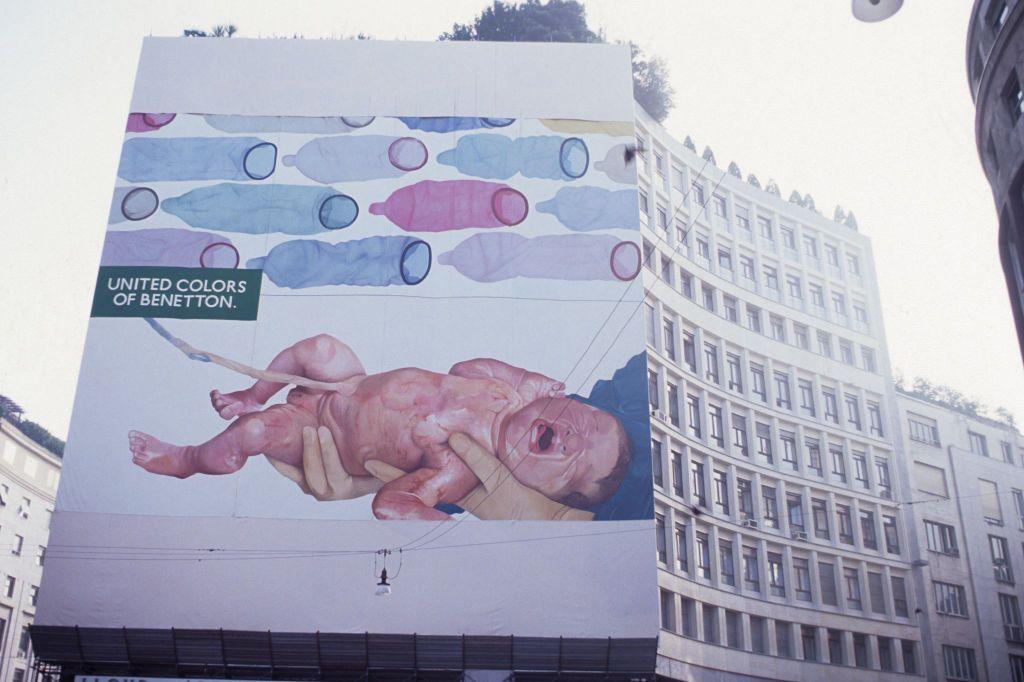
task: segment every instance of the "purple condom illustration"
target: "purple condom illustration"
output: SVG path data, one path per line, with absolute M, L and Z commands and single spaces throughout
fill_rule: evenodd
M 640 249 L 635 242 L 622 240 L 609 235 L 575 234 L 541 236 L 528 238 L 513 232 L 475 234 L 463 241 L 451 250 L 438 256 L 438 263 L 454 266 L 462 275 L 479 282 L 495 282 L 519 277 L 540 279 L 629 281 L 636 277 L 641 267 Z
M 398 177 L 423 167 L 428 159 L 428 150 L 420 140 L 412 137 L 398 137 L 379 135 L 319 137 L 308 142 L 293 155 L 283 156 L 282 163 L 286 166 L 293 166 L 305 176 L 322 183 L 367 180 Z
M 522 193 L 505 184 L 473 180 L 458 180 L 436 181 L 425 180 L 396 190 L 385 201 L 371 204 L 368 211 L 372 214 L 385 216 L 397 226 L 407 231 L 437 232 L 477 227 L 488 228 L 518 225 L 525 219 L 529 210 L 528 200 Z
M 235 268 L 239 263 L 239 253 L 229 240 L 219 235 L 187 229 L 166 228 L 126 231 L 109 231 L 105 238 L 101 259 L 101 266 L 151 266 L 225 268 Z
M 126 128 L 126 132 L 147 132 L 160 129 L 174 120 L 177 114 L 171 113 L 130 113 L 127 120 Z

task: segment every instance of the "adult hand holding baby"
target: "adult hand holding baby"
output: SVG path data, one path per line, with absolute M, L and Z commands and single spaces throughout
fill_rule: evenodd
M 319 501 L 331 501 L 352 499 L 375 493 L 387 482 L 371 476 L 352 476 L 345 470 L 330 430 L 322 426 L 317 429 L 307 426 L 302 429 L 303 447 L 303 465 L 301 469 L 273 458 L 266 458 L 277 471 L 294 482 L 307 494 L 311 495 Z
M 512 476 L 511 471 L 483 446 L 464 434 L 456 433 L 449 438 L 449 446 L 467 465 L 482 483 L 459 502 L 460 506 L 483 520 L 569 520 L 590 521 L 594 514 L 561 504 L 522 484 Z M 378 460 L 368 460 L 364 465 L 374 476 L 352 476 L 345 470 L 331 434 L 324 426 L 316 430 L 307 426 L 303 431 L 303 469 L 267 458 L 277 470 L 298 485 L 303 491 L 321 501 L 351 499 L 374 493 L 386 483 L 403 475 L 404 471 Z

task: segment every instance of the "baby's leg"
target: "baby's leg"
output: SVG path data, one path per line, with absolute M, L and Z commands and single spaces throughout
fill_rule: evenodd
M 153 473 L 184 478 L 196 473 L 215 474 L 226 474 L 235 472 L 243 465 L 248 457 L 261 454 L 296 465 L 301 464 L 302 452 L 301 432 L 304 426 L 316 426 L 315 417 L 310 412 L 289 404 L 274 406 L 262 412 L 242 416 L 221 433 L 205 443 L 197 446 L 179 446 L 168 444 L 142 432 L 132 431 L 128 435 L 134 463 Z
M 376 518 L 384 520 L 398 519 L 407 520 L 450 520 L 449 515 L 434 508 L 437 504 L 458 502 L 475 488 L 478 480 L 469 468 L 447 447 L 444 452 L 435 455 L 440 461 L 440 468 L 422 468 L 400 477 L 386 484 L 377 492 L 372 503 L 372 508 Z
M 280 352 L 268 366 L 267 370 L 299 376 L 317 381 L 330 382 L 339 382 L 356 375 L 366 374 L 355 353 L 345 344 L 328 334 L 321 334 L 299 342 Z M 272 396 L 288 384 L 259 379 L 248 389 L 225 394 L 215 390 L 211 391 L 211 404 L 223 419 L 231 419 L 239 415 L 257 411 Z

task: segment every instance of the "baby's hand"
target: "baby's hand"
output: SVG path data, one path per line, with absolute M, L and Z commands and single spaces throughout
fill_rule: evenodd
M 524 378 L 519 387 L 519 391 L 522 396 L 529 401 L 545 398 L 552 398 L 564 396 L 565 384 L 540 374 L 529 372 Z

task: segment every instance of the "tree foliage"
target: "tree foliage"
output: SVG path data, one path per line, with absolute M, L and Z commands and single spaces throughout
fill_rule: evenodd
M 232 37 L 238 30 L 236 26 L 232 24 L 215 25 L 208 31 L 193 28 L 183 30 L 183 36 L 188 37 Z
M 967 396 L 960 391 L 952 387 L 934 382 L 922 377 L 915 377 L 908 389 L 903 375 L 897 373 L 894 379 L 896 389 L 901 392 L 948 408 L 966 415 L 985 421 L 993 422 L 1016 429 L 1016 422 L 1013 414 L 1004 407 L 996 407 L 990 413 L 989 408 L 978 400 Z
M 22 419 L 23 410 L 16 402 L 0 393 L 0 416 L 5 418 L 31 440 L 60 457 L 63 456 L 65 442 L 52 434 L 42 426 L 32 421 Z
M 587 23 L 585 8 L 576 0 L 526 0 L 522 2 L 495 0 L 470 22 L 453 25 L 452 30 L 439 36 L 439 40 L 475 41 L 564 42 L 591 43 L 606 42 L 604 34 L 590 29 Z M 660 57 L 648 57 L 637 45 L 630 43 L 633 74 L 634 99 L 656 120 L 663 121 L 673 107 L 674 88 L 669 84 L 668 69 Z

